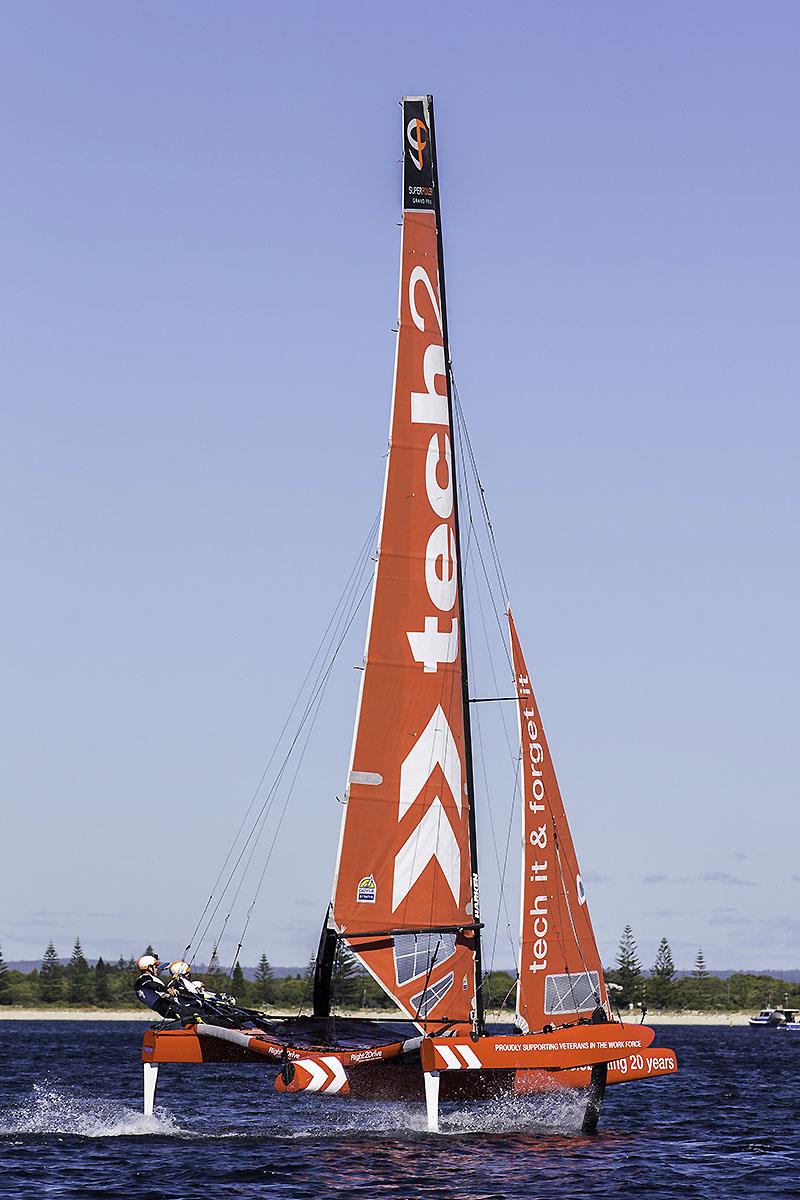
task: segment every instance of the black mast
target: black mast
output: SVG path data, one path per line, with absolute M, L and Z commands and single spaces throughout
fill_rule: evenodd
M 338 935 L 332 923 L 331 906 L 329 905 L 323 925 L 314 966 L 313 991 L 313 1017 L 318 1018 L 330 1018 L 332 995 L 332 978 L 338 941 Z
M 433 197 L 436 226 L 442 328 L 446 370 L 446 381 L 449 418 L 454 440 L 451 468 L 452 472 L 458 591 L 460 598 L 461 620 L 459 626 L 459 635 L 462 665 L 462 699 L 465 743 L 467 783 L 469 802 L 468 815 L 472 870 L 472 898 L 473 908 L 476 985 L 476 1027 L 479 1034 L 484 1032 L 484 1011 L 478 877 L 477 842 L 475 815 L 475 796 L 469 696 L 465 606 L 462 569 L 457 477 L 456 428 L 454 418 L 451 363 L 449 344 L 442 231 L 433 96 L 428 94 L 426 103 L 430 133 Z

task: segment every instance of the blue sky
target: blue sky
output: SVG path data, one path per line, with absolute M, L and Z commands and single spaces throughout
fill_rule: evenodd
M 797 622 L 798 116 L 800 13 L 789 4 L 432 4 L 421 10 L 350 4 L 43 4 L 6 7 L 0 61 L 3 174 L 0 393 L 2 397 L 2 842 L 0 938 L 7 959 L 38 956 L 51 936 L 63 954 L 79 932 L 89 954 L 133 952 L 152 940 L 164 955 L 182 950 L 380 498 L 393 356 L 399 233 L 400 95 L 436 93 L 453 360 L 515 608 L 585 873 L 601 950 L 610 959 L 624 922 L 631 921 L 647 962 L 665 933 L 683 967 L 701 944 L 712 968 L 798 966 Z M 343 651 L 250 928 L 244 961 L 304 962 L 314 947 L 331 880 L 363 637 L 363 618 Z M 491 851 L 483 854 L 485 915 L 493 927 L 498 885 Z M 504 831 L 508 795 L 490 805 Z

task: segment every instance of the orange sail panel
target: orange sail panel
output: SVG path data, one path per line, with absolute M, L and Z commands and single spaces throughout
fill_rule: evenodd
M 372 974 L 423 1031 L 470 1023 L 475 1006 L 475 940 L 466 760 L 457 532 L 454 507 L 454 455 L 443 328 L 429 112 L 426 99 L 405 99 L 402 106 L 405 155 L 399 329 L 382 521 L 369 627 L 333 899 L 333 921 Z
M 517 998 L 517 1023 L 524 1032 L 541 1030 L 545 1025 L 561 1025 L 593 1011 L 600 1004 L 606 1006 L 606 988 L 578 863 L 543 725 L 510 610 L 508 614 L 520 725 L 523 834 L 520 953 Z

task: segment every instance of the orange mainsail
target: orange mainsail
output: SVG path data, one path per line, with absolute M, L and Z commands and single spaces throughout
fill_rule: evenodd
M 465 723 L 463 634 L 454 471 L 455 462 L 440 265 L 433 131 L 427 98 L 406 98 L 403 102 L 404 163 L 400 306 L 390 438 L 376 573 L 333 898 L 333 923 L 384 989 L 424 1031 L 472 1024 L 476 1011 L 477 914 L 475 910 Z
M 510 609 L 508 613 L 520 728 L 523 831 L 520 952 L 517 997 L 517 1024 L 524 1032 L 541 1030 L 545 1025 L 561 1025 L 592 1012 L 598 1004 L 606 1005 L 606 989 L 578 862 L 538 708 Z

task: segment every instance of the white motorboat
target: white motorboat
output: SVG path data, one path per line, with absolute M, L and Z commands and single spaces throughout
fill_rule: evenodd
M 748 1022 L 751 1027 L 774 1028 L 784 1028 L 794 1025 L 800 1026 L 800 1010 L 785 1008 L 776 1008 L 769 1005 L 761 1010 L 757 1016 L 750 1017 Z

